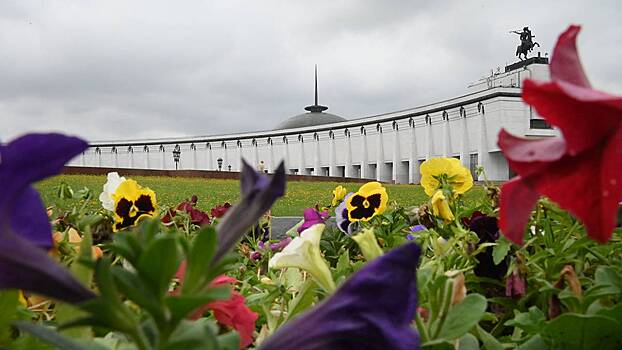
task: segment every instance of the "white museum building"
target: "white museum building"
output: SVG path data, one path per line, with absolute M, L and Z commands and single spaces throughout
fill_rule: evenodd
M 508 180 L 513 175 L 497 145 L 497 134 L 502 127 L 513 134 L 525 137 L 548 137 L 557 135 L 558 131 L 552 128 L 528 105 L 521 100 L 521 86 L 524 79 L 549 80 L 548 58 L 533 57 L 511 65 L 468 87 L 464 95 L 426 105 L 383 114 L 347 120 L 326 112 L 327 107 L 317 104 L 317 74 L 315 104 L 305 108 L 307 112 L 287 119 L 272 130 L 222 135 L 152 140 L 95 142 L 83 154 L 72 161 L 71 166 L 155 169 L 180 169 L 240 171 L 242 158 L 255 165 L 262 161 L 270 173 L 283 159 L 289 174 L 329 176 L 372 179 L 385 182 L 406 183 L 419 183 L 419 166 L 424 160 L 436 157 L 456 157 L 473 172 L 478 165 L 484 167 L 488 180 Z M 173 151 L 179 155 L 178 162 L 174 162 Z

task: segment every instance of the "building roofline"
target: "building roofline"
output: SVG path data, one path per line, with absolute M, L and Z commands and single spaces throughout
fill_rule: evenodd
M 342 122 L 290 129 L 272 130 L 266 130 L 232 134 L 225 134 L 205 136 L 134 140 L 106 141 L 98 141 L 90 142 L 89 147 L 135 146 L 164 145 L 170 145 L 186 143 L 200 143 L 230 141 L 284 136 L 326 131 L 337 129 L 354 128 L 374 124 L 394 121 L 406 118 L 421 116 L 467 105 L 481 102 L 495 98 L 502 97 L 521 98 L 520 88 L 502 87 L 496 87 L 463 95 L 453 98 L 412 108 L 349 120 Z

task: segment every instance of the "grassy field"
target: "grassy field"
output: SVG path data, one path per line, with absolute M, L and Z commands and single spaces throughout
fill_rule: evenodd
M 141 185 L 152 188 L 156 193 L 158 202 L 161 207 L 172 206 L 189 197 L 196 194 L 199 198 L 198 207 L 205 210 L 224 202 L 235 203 L 239 197 L 239 180 L 227 180 L 149 176 L 147 177 L 132 177 Z M 332 191 L 338 184 L 346 187 L 348 191 L 356 191 L 362 184 L 331 182 L 288 182 L 286 195 L 278 201 L 273 208 L 273 215 L 280 216 L 301 216 L 304 208 L 310 207 L 316 204 L 325 205 L 329 204 L 332 198 Z M 55 187 L 64 182 L 70 185 L 75 191 L 87 187 L 93 191 L 94 197 L 87 206 L 93 209 L 99 208 L 100 204 L 97 198 L 102 191 L 102 187 L 106 180 L 106 176 L 80 175 L 61 175 L 42 181 L 36 185 L 46 205 L 58 205 L 63 206 L 69 204 L 63 200 L 57 199 Z M 395 201 L 404 206 L 417 205 L 427 201 L 427 197 L 420 185 L 386 185 L 390 201 Z M 476 186 L 467 193 L 465 198 L 468 202 L 481 200 L 484 192 L 482 188 Z

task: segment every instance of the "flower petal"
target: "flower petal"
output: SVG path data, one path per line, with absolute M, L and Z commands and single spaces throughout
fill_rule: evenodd
M 84 302 L 94 298 L 95 294 L 77 281 L 70 272 L 49 258 L 43 250 L 39 249 L 26 240 L 9 232 L 1 232 L 0 237 L 0 289 L 19 289 L 47 296 L 56 299 L 75 304 Z
M 316 307 L 284 325 L 260 346 L 260 350 L 294 349 L 303 350 L 338 349 L 342 350 L 377 349 L 410 350 L 419 348 L 419 336 L 411 326 L 416 310 L 417 299 L 416 280 L 416 268 L 421 249 L 414 243 L 409 243 L 386 254 L 367 264 L 350 278 L 334 295 Z
M 0 198 L 0 221 L 8 220 L 7 217 L 12 214 L 12 209 L 17 198 L 30 184 L 50 176 L 58 174 L 66 163 L 89 146 L 85 141 L 75 137 L 70 137 L 59 134 L 28 134 L 14 140 L 6 145 L 0 145 L 0 182 L 3 188 Z
M 51 227 L 49 219 L 47 215 L 46 210 L 38 192 L 33 187 L 27 187 L 17 199 L 11 215 L 11 225 L 13 232 L 26 239 L 35 245 L 46 250 L 52 247 L 53 243 L 51 232 Z
M 561 80 L 576 85 L 589 88 L 590 84 L 584 72 L 577 52 L 576 42 L 576 38 L 582 27 L 575 25 L 571 25 L 565 32 L 561 34 L 554 49 L 550 66 L 551 80 Z
M 517 244 L 522 244 L 526 226 L 532 211 L 539 197 L 539 194 L 526 185 L 521 177 L 516 177 L 505 183 L 502 187 L 500 202 L 500 215 L 499 226 L 502 233 L 505 236 L 511 241 Z
M 243 168 L 241 176 L 241 182 L 242 198 L 241 202 L 229 209 L 223 218 L 219 223 L 217 229 L 219 237 L 218 242 L 218 248 L 213 261 L 219 261 L 248 230 L 273 204 L 278 198 L 284 195 L 286 182 L 285 168 L 283 162 L 279 165 L 274 174 L 270 177 L 266 175 L 257 173 L 252 167 L 243 161 Z

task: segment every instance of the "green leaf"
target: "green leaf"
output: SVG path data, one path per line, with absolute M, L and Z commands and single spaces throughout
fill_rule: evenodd
M 488 350 L 503 350 L 504 348 L 502 344 L 493 336 L 482 328 L 478 325 L 476 325 L 476 331 L 479 338 L 482 342 L 485 349 Z
M 597 312 L 597 314 L 602 316 L 609 317 L 617 321 L 621 324 L 622 324 L 622 304 L 619 304 L 612 308 L 602 309 Z
M 172 313 L 173 319 L 180 320 L 188 316 L 193 311 L 206 304 L 216 300 L 221 300 L 229 298 L 231 291 L 229 287 L 218 287 L 214 288 L 210 288 L 205 292 L 187 296 L 170 296 L 165 299 L 166 304 Z
M 502 236 L 496 241 L 496 244 L 493 248 L 493 252 L 492 253 L 494 264 L 497 265 L 501 263 L 504 260 L 508 253 L 511 247 L 511 242 L 506 239 L 506 238 Z
M 78 261 L 90 261 L 93 259 L 92 254 L 92 236 L 89 228 L 87 228 L 84 232 L 80 246 L 80 251 L 78 259 L 71 265 L 70 270 L 77 279 L 83 284 L 87 286 L 91 286 L 92 280 L 93 270 L 82 264 Z M 80 318 L 86 316 L 85 312 L 74 306 L 67 303 L 58 303 L 56 306 L 56 321 L 60 324 L 66 323 L 71 320 Z M 92 332 L 90 327 L 78 327 L 74 328 L 61 330 L 62 334 L 73 338 L 92 339 Z
M 0 310 L 3 310 L 0 313 L 0 345 L 7 344 L 11 337 L 9 325 L 16 319 L 17 309 L 19 303 L 18 298 L 19 292 L 16 290 L 2 290 L 0 293 Z
M 171 236 L 155 238 L 145 251 L 139 258 L 137 269 L 139 274 L 151 288 L 152 293 L 159 297 L 164 296 L 168 291 L 172 278 L 177 270 L 181 260 L 175 237 Z
M 108 350 L 107 348 L 93 342 L 89 342 L 79 341 L 62 335 L 49 328 L 45 327 L 26 321 L 20 321 L 13 323 L 17 328 L 25 332 L 29 333 L 46 342 L 60 349 L 67 350 Z
M 542 332 L 542 337 L 549 340 L 553 348 L 565 349 L 569 350 L 578 349 L 590 349 L 607 350 L 622 349 L 622 325 L 614 319 L 599 315 L 586 315 L 566 313 L 549 322 Z
M 487 303 L 486 299 L 481 295 L 477 294 L 468 294 L 462 301 L 462 302 L 452 307 L 447 314 L 446 319 L 439 334 L 438 338 L 448 340 L 453 340 L 462 336 L 476 325 L 484 315 L 486 309 Z
M 459 345 L 458 350 L 479 350 L 480 348 L 478 339 L 473 335 L 469 333 L 464 334 L 459 340 Z
M 617 270 L 610 266 L 599 266 L 595 273 L 595 285 L 604 285 L 613 286 L 617 288 L 618 290 L 622 290 L 622 274 L 617 271 Z
M 136 322 L 134 315 L 123 302 L 122 303 L 116 289 L 110 270 L 110 260 L 106 256 L 96 261 L 95 272 L 95 279 L 100 292 L 99 297 L 89 301 L 80 305 L 80 308 L 90 313 L 93 316 L 86 319 L 98 320 L 94 324 L 105 326 L 125 332 L 131 332 L 135 330 Z M 63 326 L 68 327 L 87 324 L 84 322 L 77 322 L 73 321 Z
M 213 226 L 207 226 L 198 231 L 193 241 L 187 257 L 187 261 L 186 272 L 184 278 L 184 284 L 182 289 L 182 293 L 192 293 L 204 288 L 207 281 L 208 271 L 217 247 L 217 234 Z
M 288 306 L 288 320 L 293 318 L 296 315 L 302 312 L 308 308 L 312 305 L 315 299 L 317 285 L 313 279 L 308 279 L 302 286 L 299 292 L 296 297 L 291 300 Z
M 452 343 L 448 341 L 440 339 L 435 340 L 427 342 L 423 344 L 422 345 L 422 349 L 427 350 L 455 350 L 455 349 Z
M 218 342 L 220 347 L 220 350 L 238 350 L 240 346 L 240 338 L 238 333 L 234 331 L 232 331 L 218 336 L 217 339 Z
M 528 333 L 537 333 L 541 330 L 545 323 L 546 319 L 544 314 L 537 306 L 533 306 L 529 308 L 528 312 L 520 313 L 519 314 L 518 310 L 514 310 L 515 316 L 513 320 L 510 320 L 505 323 L 506 326 L 513 326 L 522 329 Z
M 131 272 L 118 266 L 113 266 L 111 270 L 112 275 L 117 286 L 121 293 L 156 317 L 162 314 L 163 311 L 157 301 L 155 297 L 138 276 L 133 272 Z
M 548 346 L 541 337 L 540 335 L 536 335 L 532 337 L 527 341 L 518 347 L 518 350 L 548 350 L 549 348 Z
M 218 346 L 216 337 L 207 323 L 204 318 L 193 322 L 193 321 L 184 320 L 176 329 L 171 336 L 168 343 L 159 348 L 163 350 L 179 350 L 177 349 L 192 350 L 217 349 Z

